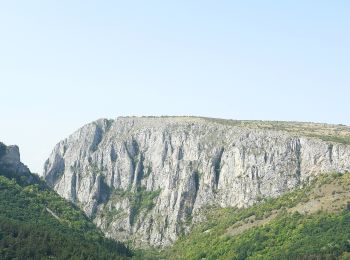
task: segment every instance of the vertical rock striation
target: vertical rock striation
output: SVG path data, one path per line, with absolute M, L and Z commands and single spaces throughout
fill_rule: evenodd
M 181 233 L 188 231 L 193 217 L 197 216 L 201 209 L 208 206 L 233 207 L 246 207 L 265 197 L 276 197 L 301 185 L 319 174 L 333 172 L 344 172 L 350 170 L 350 146 L 297 135 L 282 131 L 258 129 L 221 124 L 201 118 L 130 118 L 111 120 L 101 119 L 84 126 L 69 137 L 57 144 L 44 166 L 44 178 L 59 194 L 75 203 L 84 210 L 107 235 L 118 240 L 131 240 L 137 246 L 147 246 L 164 247 L 172 244 Z

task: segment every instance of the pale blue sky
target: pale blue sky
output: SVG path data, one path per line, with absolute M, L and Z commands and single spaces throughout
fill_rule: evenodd
M 22 159 L 34 172 L 41 172 L 42 166 L 55 144 L 84 124 L 101 117 L 114 118 L 121 115 L 198 115 L 223 118 L 309 121 L 350 124 L 350 1 L 95 1 L 0 1 L 0 87 L 1 93 L 0 110 L 0 140 L 8 144 L 19 144 L 22 154 Z

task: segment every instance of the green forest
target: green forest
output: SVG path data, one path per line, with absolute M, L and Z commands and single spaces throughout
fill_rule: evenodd
M 54 192 L 46 187 L 46 184 L 37 177 L 28 173 L 20 176 L 12 173 L 3 173 L 0 174 L 0 259 L 111 259 L 125 259 L 132 255 L 130 250 L 121 243 L 105 238 L 102 234 L 79 209 L 59 196 Z
M 268 199 L 251 207 L 244 209 L 225 208 L 207 209 L 207 221 L 195 226 L 189 235 L 181 237 L 170 250 L 163 252 L 168 259 L 290 259 L 350 259 L 350 200 L 349 196 L 350 180 L 350 173 L 342 175 L 334 174 L 322 177 L 313 182 L 310 186 L 286 194 L 276 199 Z M 334 202 L 342 206 L 337 209 L 320 209 L 307 214 L 301 214 L 293 209 L 312 201 L 322 200 L 324 188 L 329 186 L 335 188 L 331 194 L 334 198 Z M 247 225 L 253 225 L 243 232 L 232 235 L 232 226 L 238 228 Z M 254 226 L 259 221 L 264 224 Z

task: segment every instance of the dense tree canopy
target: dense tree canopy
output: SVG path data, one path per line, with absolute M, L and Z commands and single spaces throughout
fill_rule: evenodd
M 20 176 L 6 172 L 0 174 L 0 259 L 35 259 L 50 258 L 54 257 L 60 259 L 122 259 L 131 256 L 130 250 L 121 243 L 108 239 L 104 238 L 103 234 L 98 230 L 78 208 L 63 199 L 45 185 L 39 178 L 29 174 Z

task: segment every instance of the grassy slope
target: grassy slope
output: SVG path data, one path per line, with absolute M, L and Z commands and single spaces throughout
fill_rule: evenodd
M 284 131 L 296 136 L 303 136 L 307 137 L 318 138 L 325 141 L 330 141 L 338 143 L 346 144 L 350 144 L 350 126 L 336 124 L 338 125 L 321 123 L 301 122 L 277 121 L 248 120 L 237 120 L 214 118 L 203 117 L 189 116 L 162 116 L 159 118 L 170 119 L 183 120 L 187 121 L 189 120 L 220 124 L 222 125 L 239 127 L 253 129 L 261 129 L 277 131 Z M 142 117 L 145 118 L 154 119 L 158 119 L 159 117 L 151 117 Z
M 342 125 L 337 125 L 317 123 L 299 122 L 275 121 L 265 121 L 243 120 L 233 120 L 210 118 L 203 118 L 204 120 L 225 125 L 242 127 L 254 129 L 262 129 L 288 132 L 292 134 L 297 136 L 301 136 L 312 137 L 321 139 L 325 141 L 329 141 L 346 144 L 350 144 L 350 126 Z
M 38 259 L 47 258 L 70 259 L 124 259 L 132 254 L 123 244 L 104 238 L 102 234 L 88 219 L 80 210 L 60 197 L 54 192 L 48 188 L 44 182 L 30 174 L 19 176 L 9 173 L 2 172 L 0 175 L 0 259 Z
M 252 207 L 245 209 L 206 209 L 207 221 L 194 227 L 190 234 L 179 239 L 174 246 L 165 253 L 166 257 L 172 259 L 311 259 L 334 259 L 342 257 L 346 260 L 350 249 L 350 174 L 340 175 L 335 174 L 318 179 L 310 186 L 287 194 L 277 199 L 269 199 Z

